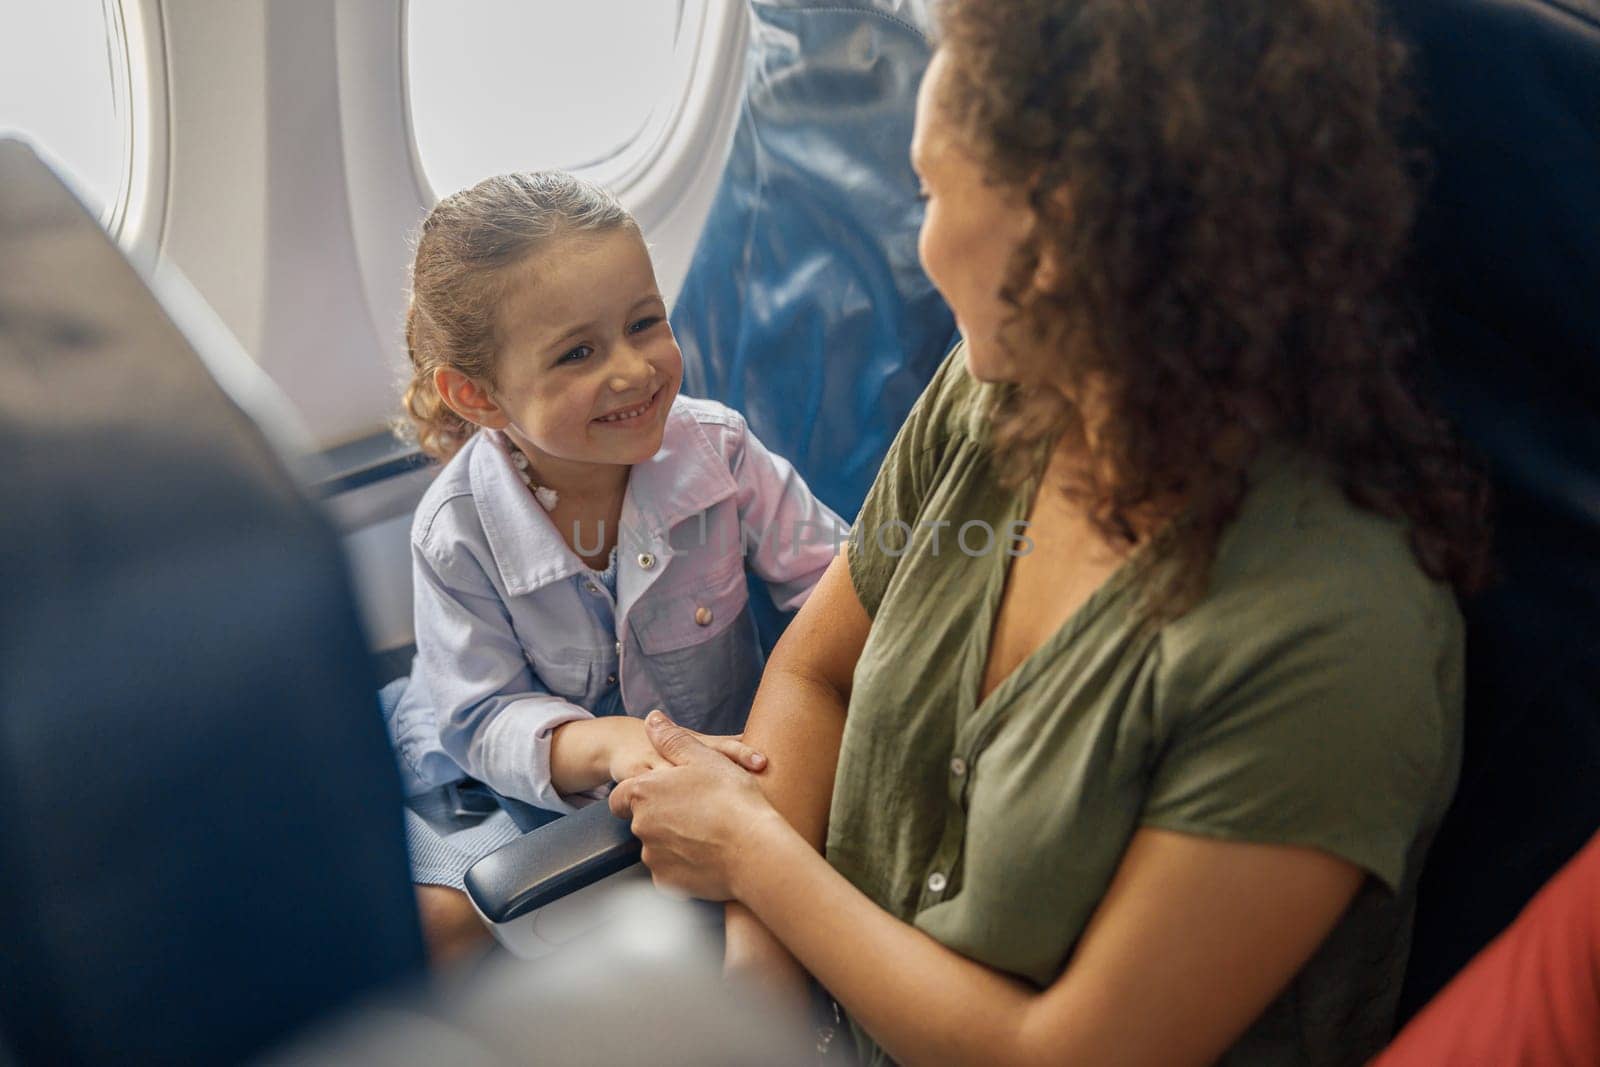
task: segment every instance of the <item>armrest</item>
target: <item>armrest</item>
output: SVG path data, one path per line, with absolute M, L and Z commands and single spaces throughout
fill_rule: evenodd
M 625 821 L 615 818 L 603 801 L 540 827 L 479 860 L 465 875 L 465 888 L 480 912 L 493 923 L 504 923 L 574 893 L 638 862 L 642 846 Z

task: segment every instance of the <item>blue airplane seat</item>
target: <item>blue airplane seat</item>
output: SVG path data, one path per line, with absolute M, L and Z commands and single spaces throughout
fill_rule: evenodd
M 893 437 L 954 339 L 954 318 L 921 269 L 916 250 L 922 207 L 908 157 L 916 90 L 930 53 L 922 0 L 781 0 L 752 3 L 744 97 L 729 160 L 671 320 L 685 355 L 685 392 L 721 401 L 742 412 L 762 442 L 790 460 L 822 500 L 847 519 L 856 515 Z M 758 620 L 770 647 L 776 617 L 757 595 Z
M 337 536 L 297 488 L 263 435 L 224 392 L 132 268 L 60 182 L 20 142 L 0 141 L 0 493 L 0 933 L 0 1046 L 18 1064 L 233 1063 L 261 1051 L 301 1026 L 420 968 L 423 955 L 402 836 L 400 784 L 376 705 L 370 665 Z
M 1540 886 L 1600 827 L 1600 0 L 1393 0 L 1389 8 L 1413 46 L 1423 128 L 1433 175 L 1419 224 L 1418 247 L 1437 389 L 1458 427 L 1489 465 L 1496 495 L 1496 553 L 1502 580 L 1468 606 L 1468 699 L 1463 772 L 1454 806 L 1434 846 L 1420 886 L 1414 946 L 1403 1010 L 1415 1010 L 1509 921 Z

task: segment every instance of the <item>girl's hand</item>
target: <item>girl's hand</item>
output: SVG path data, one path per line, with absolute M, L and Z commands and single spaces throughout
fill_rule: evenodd
M 610 747 L 608 763 L 610 780 L 619 782 L 656 770 L 672 766 L 671 761 L 659 752 L 651 742 L 645 723 L 639 719 L 614 719 L 622 733 Z M 754 773 L 759 773 L 766 768 L 766 757 L 742 742 L 742 735 L 707 735 L 677 727 L 700 744 Z M 658 708 L 650 714 L 665 716 Z
M 620 817 L 631 818 L 633 831 L 644 843 L 642 858 L 657 886 L 709 900 L 733 899 L 744 867 L 756 858 L 773 835 L 794 832 L 766 799 L 752 775 L 707 742 L 730 739 L 706 738 L 674 724 L 658 709 L 644 720 L 650 742 L 666 766 L 623 781 L 610 795 L 611 810 Z
M 644 723 L 629 716 L 607 716 L 570 721 L 556 727 L 550 745 L 551 780 L 559 793 L 566 795 L 583 792 L 671 765 L 650 742 Z M 741 736 L 710 736 L 686 731 L 703 745 L 756 774 L 767 766 L 765 757 L 742 743 Z

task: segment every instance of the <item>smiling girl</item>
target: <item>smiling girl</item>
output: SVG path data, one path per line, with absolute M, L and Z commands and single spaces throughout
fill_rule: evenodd
M 541 173 L 498 176 L 440 201 L 424 223 L 415 256 L 406 335 L 414 372 L 404 401 L 421 448 L 446 464 L 417 507 L 411 535 L 418 658 L 390 720 L 412 797 L 408 825 L 425 931 L 437 959 L 483 935 L 460 885 L 469 865 L 521 831 L 600 796 L 609 784 L 660 763 L 641 722 L 652 708 L 666 708 L 725 755 L 758 772 L 765 760 L 738 740 L 761 673 L 762 655 L 747 604 L 746 566 L 767 583 L 779 608 L 795 609 L 805 600 L 845 535 L 845 524 L 814 497 L 790 464 L 766 450 L 736 412 L 713 402 L 679 397 L 683 362 L 639 227 L 610 194 L 567 174 Z

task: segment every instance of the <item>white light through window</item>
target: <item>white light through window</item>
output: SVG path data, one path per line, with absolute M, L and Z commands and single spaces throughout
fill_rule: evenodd
M 675 107 L 682 88 L 674 58 L 683 24 L 683 0 L 410 0 L 407 30 L 408 89 L 413 131 L 422 167 L 431 187 L 442 196 L 497 173 L 538 169 L 614 170 L 656 120 Z
M 121 205 L 129 171 L 130 131 L 126 85 L 126 52 L 117 0 L 0 0 L 0 136 L 27 139 L 103 221 L 109 221 Z

